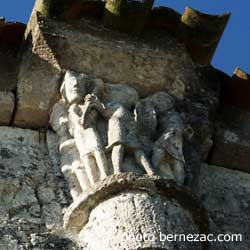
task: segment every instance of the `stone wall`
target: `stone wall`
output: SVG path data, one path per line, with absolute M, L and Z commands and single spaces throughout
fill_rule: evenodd
M 0 218 L 0 243 L 1 249 L 70 249 L 78 249 L 77 245 L 62 228 L 62 218 L 66 208 L 70 203 L 67 186 L 59 169 L 60 160 L 56 148 L 56 135 L 50 132 L 47 136 L 47 147 L 44 134 L 36 131 L 6 127 L 0 127 L 0 157 L 1 161 L 0 170 L 0 194 L 1 198 L 0 209 L 1 213 Z M 248 233 L 250 220 L 248 211 L 250 202 L 249 197 L 250 191 L 249 186 L 250 174 L 215 166 L 202 165 L 196 193 L 207 210 L 210 217 L 210 232 L 216 235 L 220 233 L 234 233 L 243 235 L 243 242 L 217 243 L 211 244 L 211 249 L 226 249 L 230 250 L 239 249 L 245 250 L 249 245 Z M 122 206 L 123 202 L 127 206 L 131 206 L 125 200 L 134 198 L 137 205 L 144 206 L 147 212 L 147 204 L 141 200 L 145 195 L 136 197 L 136 193 L 128 193 L 120 196 L 114 196 L 103 204 L 96 207 L 91 214 L 85 237 L 94 237 L 93 241 L 105 233 L 94 236 L 96 232 L 91 232 L 97 222 L 95 218 L 100 217 L 99 222 L 107 226 L 115 224 L 115 217 L 124 213 L 125 219 L 128 210 Z M 146 215 L 139 206 L 134 218 L 139 223 Z M 169 218 L 175 219 L 172 214 L 176 214 L 176 208 L 172 210 L 170 205 Z M 167 229 L 171 231 L 180 230 L 179 226 L 175 224 L 174 229 Z M 114 232 L 117 238 L 112 244 L 119 243 L 119 235 Z M 107 218 L 113 218 L 114 222 L 107 223 Z M 163 220 L 159 220 L 162 226 L 166 225 Z M 158 214 L 158 208 L 154 208 L 154 213 Z M 160 214 L 164 211 L 159 208 Z M 150 219 L 151 212 L 148 215 Z
M 7 127 L 0 127 L 0 195 L 1 199 L 0 206 L 0 248 L 13 250 L 16 249 L 48 249 L 49 245 L 53 249 L 75 249 L 68 239 L 65 239 L 61 232 L 62 224 L 62 212 L 67 203 L 57 186 L 53 172 L 53 166 L 49 157 L 48 152 L 43 135 L 36 131 Z M 55 231 L 55 235 L 50 234 Z
M 173 36 L 173 32 L 166 31 L 156 34 L 144 30 L 140 37 L 118 32 L 103 26 L 97 18 L 76 20 L 67 23 L 53 19 L 46 18 L 34 10 L 24 35 L 24 26 L 19 24 L 6 25 L 15 31 L 5 38 L 10 38 L 0 51 L 3 56 L 0 60 L 0 73 L 0 249 L 17 250 L 81 249 L 90 250 L 178 249 L 195 250 L 231 250 L 235 249 L 244 250 L 249 248 L 249 233 L 250 156 L 249 112 L 221 102 L 221 89 L 224 85 L 219 72 L 209 65 L 200 65 L 194 62 L 184 44 Z M 185 164 L 185 183 L 179 183 L 165 176 L 147 176 L 132 154 L 132 147 L 128 149 L 124 173 L 115 174 L 111 171 L 104 179 L 98 181 L 78 196 L 70 198 L 71 187 L 62 172 L 62 150 L 72 149 L 70 145 L 62 146 L 69 138 L 74 140 L 67 129 L 68 138 L 64 138 L 64 128 L 59 126 L 59 138 L 50 126 L 49 120 L 53 105 L 61 98 L 59 90 L 65 76 L 69 70 L 81 73 L 87 78 L 103 83 L 102 96 L 105 104 L 117 100 L 125 104 L 135 98 L 138 102 L 129 110 L 134 120 L 144 118 L 135 115 L 135 106 L 139 103 L 148 119 L 143 126 L 156 129 L 152 137 L 146 139 L 148 131 L 143 131 L 145 155 L 152 161 L 152 146 L 160 137 L 162 132 L 159 124 L 160 116 L 153 108 L 153 94 L 160 91 L 175 102 L 171 108 L 183 122 L 180 158 L 168 151 L 164 159 L 168 164 L 172 158 Z M 135 234 L 147 233 L 158 237 L 160 233 L 210 233 L 216 235 L 221 233 L 242 234 L 243 242 L 171 243 L 157 240 L 153 242 L 123 241 L 123 232 L 131 232 Z M 107 124 L 97 121 L 102 135 L 109 165 L 113 165 L 108 146 Z M 68 171 L 73 173 L 73 163 L 81 161 L 75 156 L 81 153 L 75 150 L 76 154 L 64 162 Z M 149 98 L 152 105 L 144 110 L 145 96 Z M 180 141 L 173 137 L 172 145 L 178 149 Z M 167 101 L 164 99 L 157 108 L 162 111 Z M 68 119 L 68 105 L 62 97 L 65 106 Z M 65 124 L 65 120 L 58 119 L 59 125 Z M 0 31 L 5 27 L 0 22 Z M 107 97 L 108 92 L 112 98 Z

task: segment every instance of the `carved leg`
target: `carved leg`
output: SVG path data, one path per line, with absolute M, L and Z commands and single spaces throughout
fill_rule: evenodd
M 164 178 L 166 179 L 175 181 L 175 175 L 172 169 L 172 168 L 169 163 L 165 162 L 162 162 L 159 168 L 159 175 Z
M 145 169 L 146 173 L 150 176 L 154 175 L 154 171 L 153 168 L 152 168 L 150 163 L 146 157 L 143 151 L 141 150 L 136 150 L 135 153 L 135 158 L 137 163 Z
M 86 191 L 90 186 L 90 184 L 88 178 L 88 177 L 85 170 L 83 166 L 80 165 L 78 166 L 74 169 L 75 174 L 77 177 L 79 183 L 82 189 L 82 191 Z
M 182 161 L 175 159 L 173 159 L 172 164 L 172 168 L 175 178 L 176 182 L 180 185 L 183 185 L 185 177 L 185 173 L 184 164 Z
M 88 154 L 88 155 L 83 156 L 82 161 L 86 170 L 87 175 L 90 183 L 90 185 L 92 185 L 97 181 L 96 164 L 94 157 L 92 155 Z
M 115 174 L 123 172 L 122 171 L 122 165 L 124 158 L 124 146 L 122 145 L 116 145 L 118 146 L 114 146 L 112 152 L 112 162 L 114 170 L 114 172 Z
M 63 166 L 62 168 L 62 172 L 68 184 L 70 191 L 71 197 L 72 195 L 73 200 L 77 200 L 76 199 L 82 192 L 82 190 L 76 177 L 66 166 Z
M 94 155 L 95 153 L 95 158 L 98 168 L 100 172 L 100 178 L 103 179 L 107 177 L 108 175 L 108 164 L 106 156 L 104 151 L 102 150 L 95 150 Z
M 162 162 L 165 156 L 165 151 L 163 149 L 156 147 L 153 148 L 152 163 L 155 169 L 159 169 Z

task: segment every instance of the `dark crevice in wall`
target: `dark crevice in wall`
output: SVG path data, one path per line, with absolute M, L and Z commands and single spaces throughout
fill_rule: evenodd
M 18 100 L 17 95 L 17 87 L 15 87 L 14 90 L 10 91 L 13 93 L 14 97 L 14 107 L 12 115 L 9 126 L 13 126 L 13 122 L 14 122 L 15 115 L 17 111 Z

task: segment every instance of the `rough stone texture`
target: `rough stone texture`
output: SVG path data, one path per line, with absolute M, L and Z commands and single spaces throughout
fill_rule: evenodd
M 131 38 L 128 36 L 109 30 L 105 30 L 103 27 L 91 22 L 84 20 L 73 27 L 69 25 L 43 20 L 47 24 L 43 26 L 43 31 L 46 35 L 47 42 L 55 55 L 61 67 L 65 69 L 71 69 L 79 72 L 92 73 L 108 82 L 115 83 L 124 83 L 130 85 L 138 90 L 141 95 L 145 95 L 160 90 L 171 90 L 176 96 L 181 97 L 185 95 L 187 85 L 191 85 L 196 83 L 197 79 L 195 72 L 194 64 L 185 50 L 184 46 L 180 44 L 170 36 L 165 37 L 162 41 L 145 41 L 141 39 Z M 63 49 L 64 53 L 60 53 Z
M 11 250 L 20 249 L 76 249 L 70 240 L 63 240 L 64 236 L 61 230 L 62 213 L 61 206 L 56 198 L 54 190 L 55 188 L 53 178 L 51 171 L 51 165 L 45 145 L 40 134 L 36 131 L 5 127 L 0 127 L 0 222 L 0 249 L 7 249 Z M 65 248 L 60 248 L 63 244 Z M 53 234 L 46 235 L 50 232 Z M 56 236 L 52 232 L 57 234 Z
M 59 80 L 61 76 L 60 69 L 54 55 L 51 50 L 44 37 L 44 35 L 41 31 L 41 26 L 43 26 L 42 20 L 38 20 L 35 15 L 33 15 L 27 28 L 25 36 L 26 41 L 23 49 L 22 58 L 19 71 L 18 80 L 17 97 L 18 101 L 17 110 L 14 120 L 14 125 L 19 127 L 28 128 L 37 128 L 46 127 L 49 119 L 49 111 L 56 98 L 59 85 Z
M 244 112 L 235 107 L 226 105 L 221 108 L 221 109 L 217 116 L 218 117 L 217 121 L 216 132 L 214 140 L 214 146 L 211 154 L 210 163 L 213 165 L 217 165 L 240 170 L 250 172 L 250 113 Z
M 67 181 L 65 180 L 61 171 L 61 165 L 59 147 L 59 139 L 57 135 L 53 132 L 49 130 L 46 133 L 46 141 L 48 150 L 48 154 L 49 154 L 52 172 L 54 176 L 54 184 L 56 188 L 55 190 L 55 194 L 57 198 L 58 202 L 59 201 L 63 208 L 68 207 L 72 201 L 72 199 L 70 196 L 70 190 L 69 190 Z
M 86 249 L 99 249 L 98 244 L 100 243 L 104 249 L 109 249 L 108 244 L 111 249 L 138 249 L 139 242 L 130 242 L 130 240 L 124 242 L 119 245 L 118 240 L 122 241 L 122 232 L 131 232 L 136 236 L 141 232 L 141 234 L 153 234 L 155 237 L 154 243 L 146 242 L 141 249 L 147 245 L 147 247 L 153 246 L 156 247 L 163 246 L 168 248 L 166 241 L 163 245 L 156 239 L 156 235 L 160 238 L 160 230 L 164 235 L 172 230 L 178 232 L 185 231 L 187 228 L 193 232 L 197 232 L 201 234 L 208 234 L 209 230 L 209 225 L 207 213 L 199 203 L 196 197 L 189 189 L 177 185 L 173 182 L 165 180 L 159 177 L 139 176 L 132 173 L 124 173 L 110 176 L 91 187 L 88 193 L 84 193 L 75 200 L 67 210 L 64 216 L 64 226 Z M 175 218 L 170 216 L 172 209 L 177 211 L 178 217 L 191 219 L 188 224 L 184 222 L 185 226 L 181 225 Z M 99 223 L 109 216 L 109 212 L 111 217 L 108 218 L 111 222 Z M 183 249 L 188 249 L 188 244 L 180 244 Z M 97 232 L 99 241 L 92 241 Z M 134 224 L 137 223 L 137 229 L 132 226 L 134 217 L 136 217 Z M 207 249 L 207 243 L 202 243 L 202 249 Z M 201 245 L 197 243 L 194 249 L 201 249 Z M 136 209 L 136 202 L 130 202 L 137 199 L 139 205 Z M 118 203 L 124 204 L 118 209 Z M 173 244 L 170 249 L 175 249 Z M 166 211 L 163 214 L 159 210 Z M 110 238 L 115 244 L 111 243 Z M 106 213 L 101 211 L 110 211 Z M 164 223 L 160 223 L 163 219 Z M 95 211 L 92 216 L 92 211 Z
M 212 243 L 210 249 L 223 250 L 245 250 L 250 248 L 250 240 L 249 236 L 250 228 L 250 217 L 249 213 L 250 203 L 250 174 L 244 173 L 234 170 L 230 170 L 225 168 L 213 166 L 203 165 L 201 171 L 197 192 L 203 204 L 208 211 L 211 219 L 211 233 L 216 235 L 221 234 L 242 234 L 243 238 L 243 242 L 234 242 Z
M 171 250 L 178 249 L 191 249 L 195 250 L 202 249 L 201 243 L 169 242 L 160 238 L 170 233 L 174 233 L 179 234 L 198 233 L 199 231 L 189 213 L 184 209 L 175 201 L 171 201 L 158 195 L 153 196 L 145 192 L 136 192 L 128 191 L 117 195 L 107 200 L 100 204 L 91 211 L 89 221 L 80 233 L 79 238 L 84 249 L 89 250 L 103 249 L 104 250 L 113 250 L 152 249 L 167 249 Z M 145 237 L 143 240 L 138 237 Z
M 65 196 L 66 190 L 60 169 L 57 136 L 49 131 L 46 136 L 49 152 L 47 152 L 44 142 L 44 134 L 36 131 L 5 127 L 0 127 L 0 237 L 0 249 L 34 249 L 38 250 L 57 249 L 78 249 L 77 245 L 65 236 L 62 230 L 61 219 L 64 207 L 69 205 L 70 200 Z M 144 191 L 149 190 L 157 190 L 152 181 L 148 182 L 142 179 L 135 179 L 132 174 L 130 178 L 135 188 L 146 185 L 147 189 L 128 191 L 121 195 L 118 187 L 113 185 L 110 190 L 107 184 L 115 183 L 116 179 L 112 177 L 108 182 L 97 188 L 104 196 L 110 196 L 103 202 L 97 202 L 95 207 L 91 213 L 85 228 L 86 233 L 81 242 L 91 242 L 86 249 L 91 249 L 96 242 L 90 235 L 96 227 L 100 233 L 94 236 L 101 239 L 105 247 L 104 239 L 109 237 L 108 232 L 115 235 L 114 239 L 121 236 L 121 231 L 124 224 L 134 232 L 140 227 L 145 229 L 144 225 L 159 225 L 169 227 L 164 229 L 177 232 L 181 228 L 180 221 L 193 221 L 183 204 L 192 204 L 190 197 L 186 195 L 179 196 L 171 184 L 165 191 L 171 197 L 177 197 L 177 201 L 172 198 L 166 200 L 167 208 L 162 210 L 160 202 L 160 195 Z M 220 167 L 202 165 L 200 176 L 196 190 L 203 204 L 208 211 L 211 219 L 210 224 L 210 232 L 215 234 L 222 233 L 242 233 L 245 240 L 241 243 L 226 243 L 210 244 L 210 250 L 242 250 L 249 249 L 250 243 L 247 239 L 250 230 L 249 203 L 250 191 L 249 187 L 250 175 L 245 173 Z M 161 215 L 162 211 L 166 212 L 170 218 L 174 218 L 175 224 L 162 223 Z M 134 223 L 130 224 L 126 211 L 133 213 Z M 117 177 L 118 184 L 124 186 L 121 190 L 130 185 Z M 124 213 L 123 221 L 115 220 L 118 212 Z M 190 225 L 190 228 L 185 225 L 184 230 L 198 230 Z M 96 200 L 91 199 L 89 204 L 95 204 Z M 197 245 L 186 249 L 197 249 Z M 129 244 L 140 244 L 133 241 Z M 120 244 L 114 240 L 112 244 Z M 105 222 L 98 224 L 101 219 Z M 116 225 L 118 226 L 120 230 L 116 230 Z M 138 227 L 131 227 L 138 224 Z M 148 230 L 154 227 L 149 226 Z M 123 209 L 126 204 L 127 209 Z M 106 231 L 103 226 L 107 226 Z
M 16 88 L 17 84 L 18 66 L 18 62 L 15 51 L 14 51 L 11 49 L 4 47 L 0 48 L 0 91 L 10 91 Z
M 187 128 L 192 127 L 195 135 L 184 140 L 184 155 L 186 162 L 186 175 L 190 171 L 196 178 L 186 182 L 199 194 L 200 201 L 187 186 L 179 186 L 172 182 L 156 177 L 147 177 L 131 173 L 112 175 L 90 188 L 88 192 L 84 192 L 72 203 L 66 181 L 61 173 L 58 138 L 52 131 L 35 131 L 0 126 L 0 249 L 34 250 L 61 249 L 79 249 L 74 237 L 73 232 L 80 233 L 80 242 L 84 250 L 133 249 L 208 249 L 206 244 L 185 244 L 154 241 L 155 242 L 122 241 L 122 232 L 153 234 L 158 237 L 160 233 L 210 233 L 241 233 L 248 237 L 249 227 L 249 175 L 219 167 L 200 165 L 210 155 L 213 163 L 249 171 L 249 124 L 250 118 L 248 114 L 226 107 L 227 112 L 221 111 L 217 120 L 217 130 L 213 152 L 209 154 L 213 141 L 212 137 L 214 116 L 219 100 L 220 86 L 216 72 L 209 66 L 198 66 L 193 63 L 185 48 L 170 35 L 145 31 L 139 39 L 106 29 L 97 22 L 84 20 L 69 24 L 46 19 L 34 11 L 25 34 L 25 45 L 22 49 L 22 60 L 18 77 L 17 106 L 13 125 L 30 128 L 47 128 L 50 111 L 58 96 L 63 73 L 67 70 L 72 70 L 103 79 L 107 87 L 104 92 L 123 100 L 124 92 L 120 93 L 122 84 L 134 87 L 142 98 L 162 90 L 177 97 L 176 110 L 182 117 Z M 249 249 L 249 240 L 241 243 L 210 244 L 210 249 L 222 250 Z M 8 63 L 11 72 L 17 72 L 17 65 L 10 55 Z M 128 170 L 136 173 L 130 159 L 125 163 Z M 9 91 L 15 88 L 15 76 L 11 81 Z M 72 235 L 67 235 L 63 228 L 63 218 L 65 228 L 71 231 Z M 208 219 L 206 208 L 210 216 L 210 226 Z M 116 86 L 113 91 L 110 86 Z M 126 97 L 125 103 L 130 102 Z M 2 71 L 8 75 L 8 71 Z
M 77 23 L 73 26 L 67 24 L 54 21 L 42 17 L 38 13 L 34 13 L 26 31 L 27 41 L 26 51 L 23 55 L 23 60 L 19 74 L 18 89 L 18 107 L 15 119 L 15 125 L 37 128 L 46 126 L 47 122 L 48 112 L 57 93 L 58 89 L 58 80 L 60 77 L 60 69 L 70 69 L 80 72 L 91 73 L 111 83 L 124 83 L 133 86 L 139 91 L 142 96 L 160 90 L 167 90 L 174 95 L 180 98 L 195 90 L 194 86 L 199 82 L 196 74 L 195 67 L 184 47 L 169 35 L 161 38 L 154 36 L 154 38 L 150 37 L 148 41 L 141 39 L 133 39 L 125 35 L 108 30 L 97 24 L 84 20 Z
M 0 92 L 0 108 L 1 106 L 0 113 L 0 125 L 10 125 L 10 124 L 14 109 L 14 105 L 15 99 L 14 94 L 11 92 Z
M 27 25 L 20 23 L 5 23 L 4 20 L 1 20 L 0 27 L 0 91 L 11 91 L 15 89 L 17 85 L 17 79 L 19 64 L 18 50 L 19 50 L 23 37 L 24 32 Z

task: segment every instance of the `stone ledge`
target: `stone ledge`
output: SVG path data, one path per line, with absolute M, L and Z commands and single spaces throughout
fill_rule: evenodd
M 209 233 L 209 223 L 206 210 L 204 210 L 196 196 L 186 187 L 179 186 L 172 182 L 162 179 L 159 177 L 139 176 L 132 173 L 124 173 L 122 174 L 113 175 L 97 183 L 90 189 L 88 193 L 83 193 L 67 210 L 64 216 L 64 227 L 73 234 L 77 234 L 84 226 L 88 221 L 91 210 L 103 201 L 126 190 L 135 190 L 149 193 L 150 195 L 159 194 L 171 200 L 176 200 L 181 206 L 189 211 L 192 216 L 194 221 L 199 229 L 200 233 Z
M 168 35 L 161 37 L 155 37 L 148 39 L 142 39 L 132 38 L 128 35 L 106 29 L 101 25 L 92 21 L 84 20 L 77 22 L 72 25 L 47 19 L 43 17 L 38 13 L 34 12 L 26 31 L 26 49 L 24 53 L 20 68 L 17 91 L 18 101 L 17 112 L 13 123 L 18 127 L 39 128 L 48 126 L 48 117 L 51 108 L 59 91 L 59 82 L 61 78 L 61 72 L 68 69 L 89 74 L 93 74 L 108 83 L 119 83 L 127 84 L 133 87 L 143 96 L 153 93 L 157 91 L 164 90 L 180 98 L 193 93 L 197 88 L 199 81 L 195 70 L 195 66 L 183 45 L 177 42 L 172 36 Z

